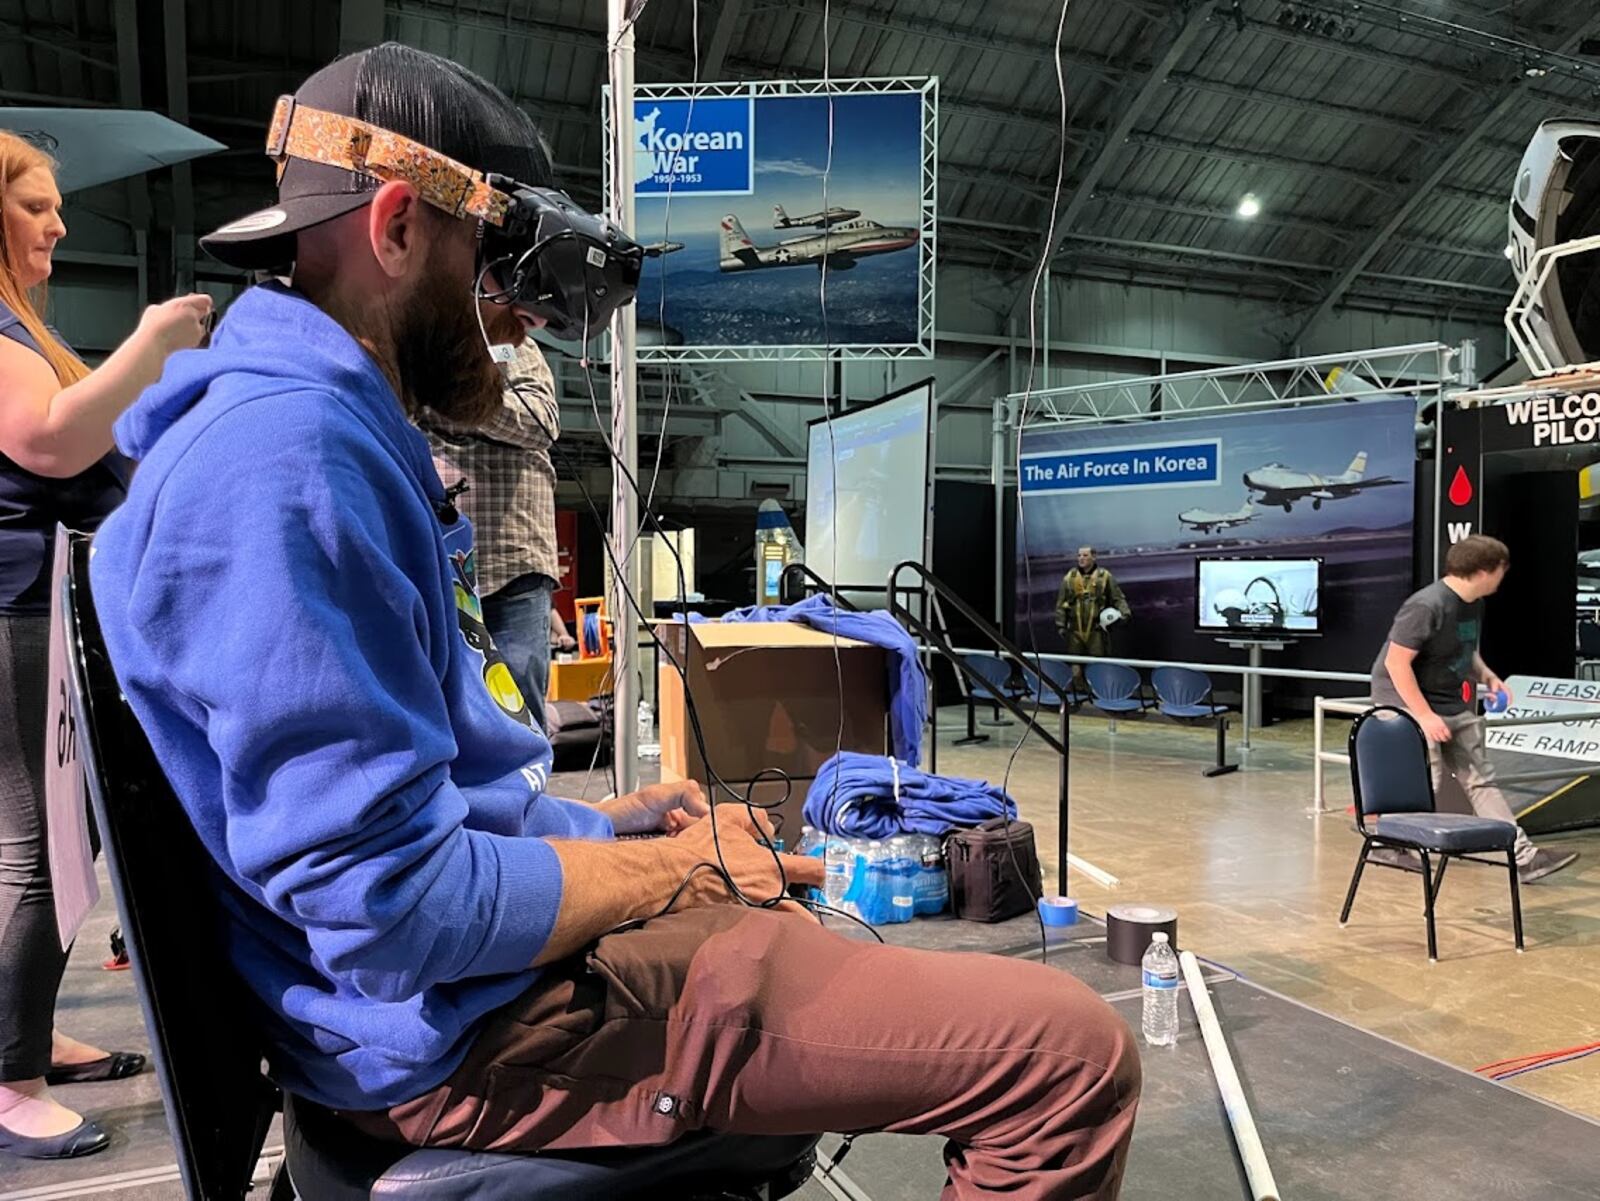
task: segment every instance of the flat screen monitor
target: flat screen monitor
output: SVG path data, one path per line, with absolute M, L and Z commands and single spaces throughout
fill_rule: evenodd
M 874 607 L 885 605 L 887 576 L 896 564 L 909 560 L 924 564 L 929 537 L 932 381 L 927 380 L 830 418 L 810 421 L 808 431 L 805 560 L 808 567 L 859 604 Z
M 1218 634 L 1307 637 L 1321 634 L 1320 592 L 1322 560 L 1318 558 L 1224 558 L 1200 556 L 1196 560 L 1196 629 L 1202 633 Z

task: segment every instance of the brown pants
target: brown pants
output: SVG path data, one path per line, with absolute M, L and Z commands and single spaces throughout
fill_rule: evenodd
M 414 1145 L 525 1152 L 665 1144 L 699 1128 L 746 1134 L 883 1131 L 948 1137 L 946 1201 L 1004 1194 L 1019 1201 L 1117 1197 L 1141 1080 L 1136 1046 L 1126 1024 L 1094 992 L 1058 970 L 1015 959 L 878 946 L 828 932 L 807 917 L 730 907 L 679 912 L 601 940 L 586 961 L 548 972 L 524 996 L 492 1017 L 460 1068 L 439 1088 L 385 1112 L 343 1115 L 367 1132 Z

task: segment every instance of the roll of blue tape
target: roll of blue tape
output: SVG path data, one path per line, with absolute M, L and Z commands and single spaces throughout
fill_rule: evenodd
M 1056 896 L 1054 897 L 1041 897 L 1038 903 L 1039 912 L 1044 925 L 1054 927 L 1061 927 L 1075 925 L 1078 919 L 1078 903 L 1072 898 Z

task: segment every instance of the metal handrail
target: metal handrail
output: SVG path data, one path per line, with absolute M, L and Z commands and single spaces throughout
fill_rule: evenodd
M 1065 892 L 1069 859 L 1069 775 L 1070 705 L 1068 696 L 1062 692 L 1059 735 L 1054 735 L 1012 697 L 1004 694 L 973 671 L 942 629 L 933 627 L 899 600 L 903 593 L 931 594 L 942 603 L 947 603 L 993 645 L 993 650 L 966 652 L 995 655 L 1015 668 L 1028 668 L 1027 655 L 934 574 L 916 560 L 906 560 L 893 567 L 886 582 L 890 612 L 916 635 L 925 646 L 941 654 L 968 684 L 982 685 L 987 695 L 1038 734 L 1059 755 L 1057 827 L 1057 880 Z M 913 572 L 919 583 L 910 589 L 901 586 L 898 579 L 903 571 Z M 935 716 L 930 766 L 936 771 L 937 723 Z
M 989 682 L 973 670 L 963 659 L 963 654 L 996 655 L 1013 667 L 1031 669 L 1027 654 L 1014 644 L 943 581 L 913 559 L 894 566 L 888 578 L 889 609 L 892 615 L 906 624 L 923 643 L 941 654 L 972 688 L 974 684 L 984 691 L 986 702 L 994 697 L 1016 717 L 1031 725 L 1060 754 L 1066 754 L 1064 743 L 1040 724 L 1034 716 L 1008 696 L 997 693 Z M 948 603 L 994 646 L 989 649 L 955 648 L 945 632 L 931 625 L 900 601 L 899 596 L 918 592 L 935 594 L 942 603 Z M 919 584 L 908 587 L 899 584 L 900 572 L 910 569 L 919 579 Z
M 779 578 L 779 595 L 781 603 L 792 604 L 802 596 L 808 587 L 814 585 L 815 591 L 827 594 L 837 607 L 858 612 L 858 607 L 844 597 L 841 590 L 837 589 L 803 562 L 791 562 L 784 567 Z
M 1101 663 L 1119 664 L 1137 668 L 1180 667 L 1207 673 L 1217 673 L 1238 675 L 1361 683 L 1370 683 L 1370 673 L 1358 673 L 1284 668 L 1256 667 L 1240 664 L 1196 663 L 1168 660 L 1153 660 L 1098 656 L 1075 655 L 1049 652 L 1025 652 L 1026 658 L 1082 664 Z M 957 653 L 988 653 L 981 651 L 970 651 L 966 648 L 954 648 Z

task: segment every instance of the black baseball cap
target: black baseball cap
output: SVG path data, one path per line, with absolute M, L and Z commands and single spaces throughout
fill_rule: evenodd
M 549 152 L 533 120 L 490 82 L 447 59 L 391 41 L 341 58 L 307 78 L 293 96 L 299 105 L 355 118 L 411 139 L 478 170 L 503 174 L 537 188 L 553 184 Z M 278 183 L 278 203 L 228 223 L 200 239 L 201 246 L 216 259 L 239 268 L 267 271 L 285 267 L 295 259 L 295 234 L 363 206 L 381 185 L 379 179 L 338 167 L 290 157 Z

